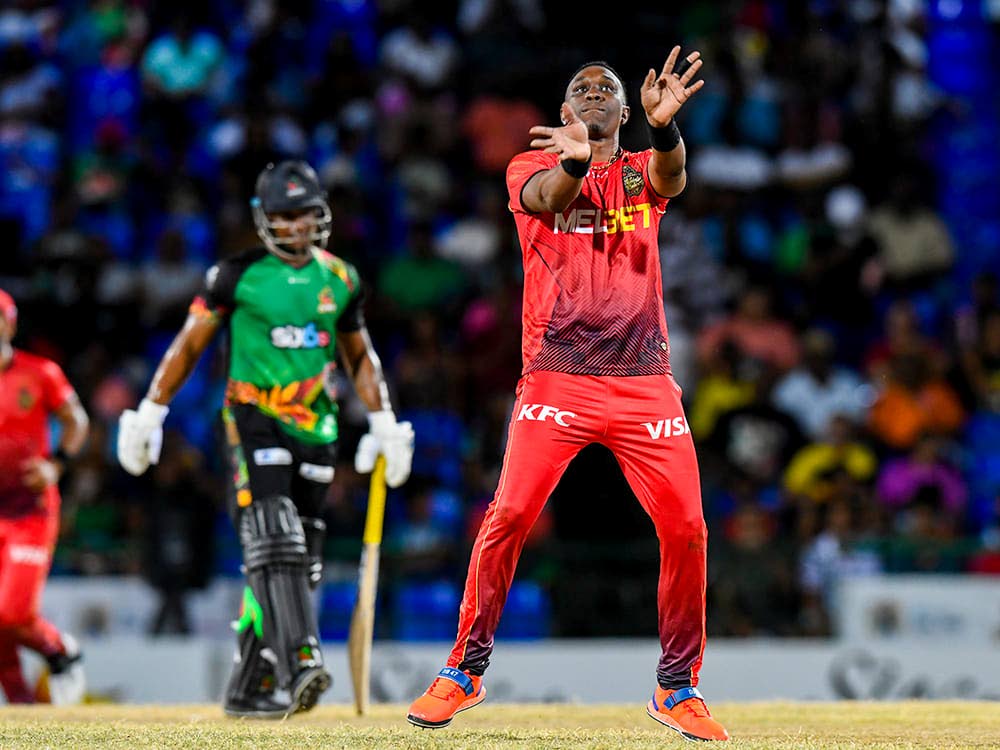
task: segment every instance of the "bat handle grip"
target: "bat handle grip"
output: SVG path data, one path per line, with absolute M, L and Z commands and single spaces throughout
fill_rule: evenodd
M 363 536 L 363 543 L 368 544 L 379 544 L 381 540 L 383 527 L 386 489 L 385 484 L 385 456 L 379 455 L 372 473 L 370 487 L 369 500 Z

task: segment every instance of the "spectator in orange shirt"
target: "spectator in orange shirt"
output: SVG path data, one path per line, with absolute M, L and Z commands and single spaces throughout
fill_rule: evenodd
M 896 355 L 890 360 L 888 382 L 869 411 L 868 425 L 874 436 L 892 449 L 903 451 L 911 449 L 924 432 L 945 436 L 954 433 L 964 422 L 965 414 L 957 394 L 947 382 L 935 374 L 928 360 L 916 354 Z

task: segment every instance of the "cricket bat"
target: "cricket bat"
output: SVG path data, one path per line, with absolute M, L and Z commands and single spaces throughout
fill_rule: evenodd
M 358 596 L 352 616 L 348 641 L 348 653 L 356 713 L 363 716 L 368 710 L 370 695 L 370 668 L 379 563 L 386 495 L 385 474 L 385 457 L 380 455 L 377 459 L 371 478 L 359 572 Z

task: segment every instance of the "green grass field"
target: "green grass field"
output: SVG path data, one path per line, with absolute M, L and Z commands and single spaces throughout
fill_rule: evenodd
M 94 705 L 71 708 L 37 707 L 0 707 L 0 748 L 53 748 L 138 750 L 148 748 L 321 750 L 327 748 L 435 748 L 482 750 L 514 748 L 643 748 L 688 747 L 688 742 L 649 719 L 640 705 L 530 705 L 486 704 L 458 716 L 451 727 L 433 731 L 416 729 L 404 721 L 405 706 L 376 706 L 369 718 L 357 718 L 347 706 L 320 707 L 309 714 L 281 722 L 256 722 L 226 719 L 217 706 L 130 706 Z M 839 749 L 1000 748 L 1000 703 L 964 702 L 846 703 L 773 703 L 716 705 L 713 713 L 726 724 L 734 738 L 728 747 L 779 750 Z

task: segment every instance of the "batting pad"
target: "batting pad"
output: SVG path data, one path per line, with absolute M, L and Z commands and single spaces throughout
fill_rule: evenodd
M 239 520 L 239 536 L 243 549 L 248 582 L 260 606 L 263 617 L 263 641 L 276 655 L 275 671 L 280 687 L 289 687 L 294 676 L 302 669 L 322 665 L 316 616 L 309 588 L 309 573 L 306 537 L 296 507 L 288 497 L 272 496 L 255 501 L 242 511 Z

